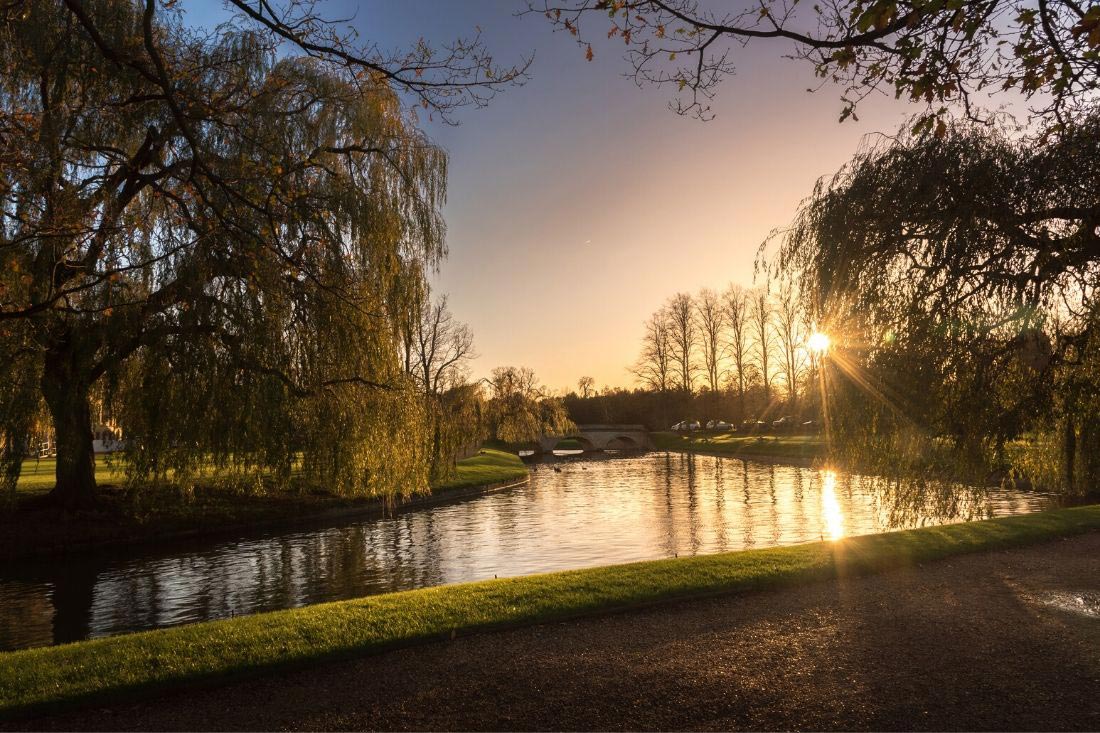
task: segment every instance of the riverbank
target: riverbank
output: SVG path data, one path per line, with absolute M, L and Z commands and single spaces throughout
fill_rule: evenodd
M 8 728 L 71 730 L 856 730 L 1095 730 L 1099 728 L 1100 628 L 1095 614 L 1100 596 L 1100 532 L 1009 551 L 974 554 L 889 573 L 769 591 L 672 604 L 638 611 L 474 636 L 215 687 L 164 695 L 146 702 L 90 709 L 6 724 Z
M 778 461 L 801 465 L 809 465 L 825 456 L 826 450 L 823 438 L 819 434 L 803 435 L 745 435 L 737 433 L 680 433 L 664 431 L 650 434 L 655 450 L 696 453 L 753 460 Z
M 168 489 L 131 495 L 108 484 L 122 476 L 104 462 L 97 466 L 97 480 L 109 485 L 102 489 L 103 500 L 98 510 L 69 516 L 52 509 L 34 508 L 33 499 L 52 488 L 52 470 L 47 481 L 41 463 L 20 480 L 19 492 L 27 497 L 17 511 L 0 515 L 0 559 L 7 561 L 32 556 L 85 551 L 117 546 L 236 532 L 255 528 L 334 520 L 339 518 L 377 515 L 451 501 L 525 482 L 529 472 L 517 455 L 486 448 L 477 455 L 457 462 L 456 475 L 424 492 L 393 500 L 374 498 L 344 498 L 321 491 L 286 491 L 252 495 L 201 484 L 188 494 Z
M 680 599 L 799 586 L 815 581 L 845 582 L 856 577 L 891 570 L 910 572 L 928 562 L 964 554 L 995 551 L 1100 530 L 1100 505 L 999 519 L 768 549 L 612 566 L 387 594 L 354 600 L 0 655 L 0 711 L 10 714 L 94 701 L 102 705 L 178 687 L 223 684 L 229 680 L 497 629 L 508 628 L 642 607 Z

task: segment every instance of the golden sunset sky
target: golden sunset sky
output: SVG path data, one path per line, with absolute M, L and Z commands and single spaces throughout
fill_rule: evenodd
M 606 27 L 591 26 L 595 60 L 586 62 L 583 50 L 539 15 L 516 17 L 525 0 L 369 0 L 332 0 L 319 6 L 327 17 L 345 18 L 361 35 L 385 48 L 403 48 L 422 37 L 434 45 L 481 30 L 484 42 L 502 65 L 534 53 L 530 82 L 500 95 L 488 108 L 461 111 L 454 128 L 424 119 L 425 130 L 451 154 L 447 219 L 450 256 L 438 276 L 437 289 L 449 294 L 453 313 L 473 328 L 478 355 L 473 376 L 480 377 L 499 365 L 531 366 L 549 388 L 570 389 L 583 374 L 594 377 L 598 386 L 634 384 L 627 367 L 635 361 L 644 320 L 674 292 L 753 284 L 756 250 L 771 230 L 787 225 L 819 176 L 832 174 L 848 160 L 868 134 L 896 132 L 917 109 L 886 96 L 869 99 L 859 109 L 859 121 L 839 122 L 841 88 L 829 85 L 812 94 L 806 90 L 817 83 L 808 64 L 782 58 L 793 47 L 778 43 L 755 43 L 734 53 L 738 73 L 724 82 L 712 106 L 717 118 L 705 123 L 669 111 L 670 90 L 638 87 L 628 78 L 622 41 L 606 40 Z M 190 3 L 188 12 L 202 23 L 218 16 L 220 0 Z

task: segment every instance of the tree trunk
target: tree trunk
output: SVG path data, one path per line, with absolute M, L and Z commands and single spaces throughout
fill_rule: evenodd
M 1077 446 L 1075 424 L 1071 417 L 1067 416 L 1063 422 L 1062 459 L 1062 481 L 1064 489 L 1071 492 L 1075 489 L 1075 473 Z
M 1078 447 L 1081 459 L 1079 480 L 1086 496 L 1092 497 L 1100 495 L 1100 415 L 1089 412 L 1081 420 L 1080 438 Z
M 72 349 L 64 349 L 47 353 L 42 379 L 42 392 L 52 417 L 57 447 L 56 484 L 49 496 L 50 501 L 64 509 L 78 509 L 91 507 L 96 501 L 95 465 L 89 396 L 90 387 L 86 375 L 77 368 L 77 359 Z

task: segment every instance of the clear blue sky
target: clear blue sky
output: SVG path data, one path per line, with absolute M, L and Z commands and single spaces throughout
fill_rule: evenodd
M 568 35 L 555 34 L 542 16 L 515 17 L 527 5 L 521 0 L 333 0 L 318 7 L 330 17 L 347 18 L 363 37 L 385 48 L 402 48 L 421 38 L 436 44 L 482 29 L 485 43 L 501 64 L 535 53 L 528 85 L 505 92 L 487 108 L 459 112 L 457 128 L 424 121 L 427 132 L 450 153 L 449 197 L 445 210 L 450 256 L 438 277 L 438 289 L 450 294 L 452 310 L 474 330 L 478 354 L 476 377 L 504 364 L 531 366 L 550 388 L 569 389 L 581 375 L 592 375 L 599 385 L 631 385 L 626 367 L 635 360 L 644 319 L 674 292 L 752 283 L 756 249 L 772 228 L 786 226 L 818 177 L 834 172 L 852 155 L 867 132 L 896 131 L 912 110 L 888 97 L 869 100 L 860 110 L 860 122 L 837 123 L 840 90 L 830 86 L 810 95 L 805 89 L 815 83 L 810 67 L 781 57 L 791 48 L 763 43 L 736 53 L 738 74 L 724 82 L 714 106 L 717 118 L 705 123 L 669 112 L 667 91 L 651 88 L 639 89 L 627 78 L 621 41 L 594 43 L 595 59 L 590 63 Z M 189 0 L 184 6 L 197 23 L 217 17 L 221 0 Z

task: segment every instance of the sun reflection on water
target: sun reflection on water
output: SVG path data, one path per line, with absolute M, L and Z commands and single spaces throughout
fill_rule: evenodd
M 825 528 L 831 540 L 838 540 L 844 537 L 845 533 L 844 524 L 844 516 L 837 498 L 836 491 L 837 473 L 831 470 L 825 470 L 821 473 L 823 478 L 822 499 L 822 512 Z

